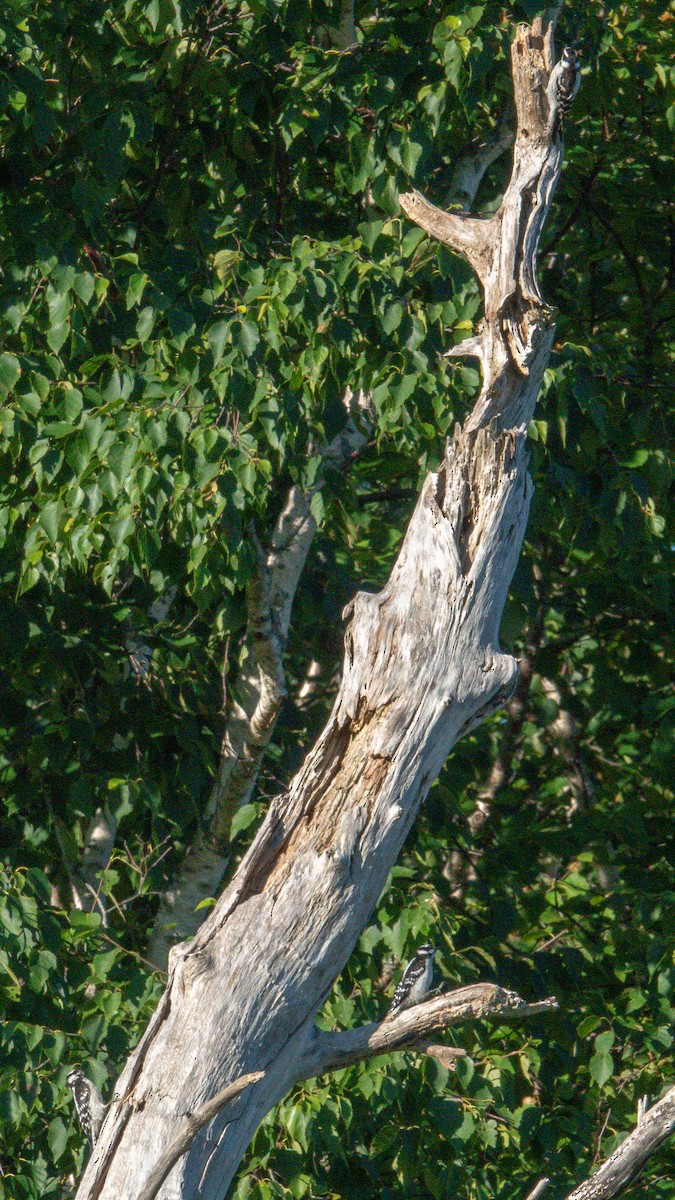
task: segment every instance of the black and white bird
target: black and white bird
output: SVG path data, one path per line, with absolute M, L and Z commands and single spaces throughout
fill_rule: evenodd
M 581 80 L 581 66 L 577 52 L 571 47 L 565 47 L 562 52 L 561 58 L 552 70 L 547 87 L 547 96 L 549 104 L 549 133 L 553 134 L 561 127 L 562 117 L 567 115 L 579 88 Z
M 433 958 L 436 950 L 431 943 L 426 943 L 419 947 L 415 955 L 408 964 L 396 989 L 387 1017 L 389 1019 L 408 1008 L 420 1003 L 430 991 L 433 977 Z
M 72 1093 L 79 1121 L 92 1150 L 108 1109 L 98 1089 L 84 1074 L 79 1068 L 74 1068 L 68 1074 L 66 1082 Z

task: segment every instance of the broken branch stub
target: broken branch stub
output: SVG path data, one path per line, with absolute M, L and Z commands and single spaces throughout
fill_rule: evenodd
M 542 99 L 516 98 L 520 121 L 511 183 L 501 213 L 488 222 L 454 216 L 442 226 L 476 266 L 485 288 L 485 317 L 481 337 L 483 388 L 473 413 L 448 446 L 439 470 L 427 476 L 389 582 L 379 595 L 359 593 L 349 607 L 342 682 L 326 727 L 285 794 L 275 800 L 239 870 L 194 939 L 171 952 L 167 990 L 145 1034 L 117 1082 L 117 1100 L 77 1192 L 78 1200 L 109 1200 L 140 1195 L 157 1159 L 178 1138 L 185 1111 L 195 1111 L 232 1080 L 259 1069 L 266 1074 L 198 1133 L 161 1188 L 160 1200 L 222 1198 L 261 1119 L 301 1077 L 314 1036 L 314 1018 L 366 924 L 419 809 L 455 741 L 503 702 L 517 681 L 517 663 L 498 649 L 499 623 L 526 527 L 530 496 L 525 437 L 552 341 L 552 322 L 535 286 L 536 243 L 559 171 L 561 152 L 538 127 L 523 133 L 523 114 L 543 114 Z M 546 40 L 520 27 L 513 59 L 515 88 L 544 89 Z
M 465 427 L 472 430 L 496 418 L 503 427 L 528 427 L 553 341 L 552 312 L 541 297 L 537 279 L 537 251 L 542 230 L 560 174 L 562 162 L 562 140 L 558 137 L 551 139 L 547 130 L 548 110 L 545 88 L 553 61 L 550 32 L 543 33 L 540 21 L 531 28 L 519 25 L 511 52 L 517 122 L 512 175 L 498 213 L 487 219 L 445 213 L 415 192 L 399 197 L 404 212 L 421 227 L 469 259 L 477 274 L 484 292 L 484 316 L 478 335 L 453 348 L 453 355 L 468 354 L 480 359 L 483 377 L 481 393 Z

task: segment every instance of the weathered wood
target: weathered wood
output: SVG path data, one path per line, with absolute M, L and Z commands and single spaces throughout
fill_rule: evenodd
M 291 487 L 273 529 L 267 554 L 258 544 L 258 568 L 249 585 L 247 598 L 248 616 L 245 638 L 246 658 L 237 680 L 237 695 L 228 703 L 217 776 L 197 835 L 178 874 L 162 896 L 147 950 L 149 960 L 162 969 L 166 969 L 170 949 L 178 942 L 194 935 L 205 917 L 201 902 L 217 894 L 229 859 L 229 834 L 234 813 L 250 799 L 286 693 L 284 658 L 292 608 L 298 583 L 318 526 L 310 509 L 313 492 Z M 344 428 L 316 453 L 326 465 L 343 470 L 366 444 L 370 430 L 369 398 L 348 388 L 343 399 L 348 417 Z M 320 473 L 314 491 L 321 485 Z
M 168 1148 L 154 1167 L 137 1200 L 154 1200 L 170 1171 L 177 1161 L 186 1153 L 199 1130 L 205 1125 L 230 1102 L 263 1076 L 263 1072 L 253 1072 L 231 1083 L 197 1111 L 186 1116 L 184 1124 L 175 1140 Z
M 298 1068 L 302 1080 L 339 1069 L 365 1059 L 408 1049 L 418 1049 L 428 1053 L 435 1048 L 430 1041 L 431 1035 L 447 1028 L 473 1020 L 503 1021 L 558 1011 L 558 1003 L 553 997 L 530 1005 L 513 992 L 493 984 L 478 983 L 463 987 L 412 1007 L 390 1020 L 384 1020 L 343 1032 L 327 1032 L 315 1028 Z M 454 1057 L 465 1055 L 463 1050 L 454 1050 Z
M 142 1040 L 117 1083 L 116 1102 L 78 1190 L 78 1200 L 137 1200 L 160 1154 L 177 1138 L 185 1112 L 196 1110 L 225 1085 L 254 1069 L 266 1074 L 197 1135 L 160 1190 L 161 1200 L 221 1199 L 260 1120 L 299 1078 L 317 1039 L 313 1020 L 366 924 L 418 810 L 454 743 L 511 695 L 518 674 L 515 660 L 500 651 L 497 631 L 526 526 L 531 490 L 524 439 L 553 339 L 552 316 L 539 295 L 536 274 L 536 246 L 560 170 L 562 149 L 547 138 L 545 88 L 551 61 L 549 42 L 539 30 L 519 27 L 512 57 L 518 122 L 512 177 L 499 213 L 488 222 L 439 212 L 416 197 L 401 200 L 409 215 L 470 258 L 485 288 L 485 318 L 479 335 L 484 386 L 473 413 L 448 446 L 439 470 L 427 476 L 389 582 L 379 595 L 359 593 L 348 608 L 343 678 L 328 724 L 286 793 L 274 801 L 241 867 L 191 944 L 172 951 L 166 992 Z
M 567 1195 L 567 1200 L 609 1200 L 624 1193 L 630 1184 L 640 1173 L 648 1160 L 655 1152 L 675 1131 L 675 1087 L 671 1087 L 661 1100 L 650 1109 L 639 1114 L 636 1128 L 609 1157 L 591 1177 Z

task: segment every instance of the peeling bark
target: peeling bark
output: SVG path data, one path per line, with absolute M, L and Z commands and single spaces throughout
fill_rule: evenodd
M 192 942 L 172 950 L 166 991 L 144 1036 L 118 1080 L 113 1106 L 77 1193 L 78 1200 L 137 1198 L 162 1152 L 177 1138 L 185 1111 L 194 1111 L 226 1084 L 256 1069 L 266 1074 L 198 1133 L 159 1191 L 162 1200 L 222 1199 L 261 1117 L 294 1085 L 317 1037 L 313 1020 L 368 920 L 417 813 L 453 744 L 512 695 L 518 674 L 516 660 L 500 651 L 498 637 L 501 615 L 525 531 L 531 492 L 525 438 L 553 338 L 552 314 L 538 294 L 535 250 L 561 167 L 562 143 L 548 140 L 545 88 L 552 61 L 550 37 L 536 21 L 533 28 L 518 27 L 512 58 L 518 120 L 513 174 L 500 211 L 487 222 L 444 213 L 415 194 L 400 199 L 405 211 L 437 237 L 468 255 L 485 287 L 485 316 L 479 339 L 484 384 L 473 412 L 448 446 L 439 470 L 427 476 L 390 580 L 380 594 L 359 593 L 348 607 L 343 677 L 328 724 L 285 794 L 274 800 L 240 868 Z
M 163 893 L 147 950 L 149 961 L 165 970 L 171 946 L 195 934 L 205 916 L 200 902 L 217 895 L 229 858 L 228 851 L 231 823 L 236 811 L 250 799 L 284 699 L 287 695 L 284 658 L 294 597 L 318 526 L 311 511 L 311 498 L 321 485 L 321 479 L 311 493 L 292 487 L 274 527 L 266 554 L 256 539 L 259 564 L 247 591 L 248 616 L 242 668 L 238 675 L 236 693 L 228 706 L 217 775 L 199 831 L 173 884 Z M 324 464 L 344 469 L 366 443 L 369 431 L 369 401 L 365 394 L 346 391 L 345 404 L 349 415 L 344 428 L 321 452 Z

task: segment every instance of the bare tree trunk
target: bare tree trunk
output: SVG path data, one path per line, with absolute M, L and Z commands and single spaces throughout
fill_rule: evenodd
M 152 1175 L 154 1165 L 181 1134 L 185 1117 L 243 1075 L 262 1070 L 265 1074 L 200 1130 L 159 1191 L 160 1200 L 222 1199 L 261 1117 L 306 1073 L 308 1055 L 320 1061 L 323 1035 L 313 1020 L 364 928 L 418 810 L 454 742 L 510 697 L 517 679 L 517 662 L 500 652 L 497 631 L 524 535 L 531 492 L 524 441 L 553 339 L 552 315 L 540 297 L 536 276 L 536 248 L 561 167 L 562 145 L 547 136 L 548 107 L 544 91 L 552 62 L 550 32 L 537 23 L 517 30 L 512 59 L 518 121 L 512 178 L 499 213 L 487 221 L 442 212 L 416 193 L 400 198 L 407 215 L 470 259 L 485 290 L 485 316 L 479 335 L 457 351 L 478 355 L 483 365 L 483 388 L 473 412 L 449 446 L 439 470 L 427 476 L 390 581 L 379 595 L 359 593 L 348 608 L 343 679 L 328 724 L 285 795 L 275 800 L 238 872 L 193 941 L 171 952 L 167 989 L 144 1036 L 119 1079 L 110 1112 L 77 1194 L 79 1200 L 137 1198 Z

